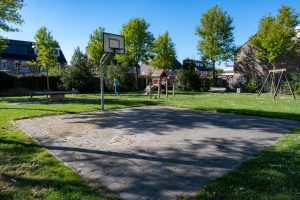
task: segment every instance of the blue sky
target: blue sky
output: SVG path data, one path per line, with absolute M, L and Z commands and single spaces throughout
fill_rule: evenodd
M 240 0 L 25 0 L 26 5 L 21 12 L 25 22 L 20 28 L 22 32 L 12 33 L 6 33 L 0 32 L 1 35 L 11 39 L 15 39 L 32 41 L 34 34 L 40 26 L 45 26 L 51 30 L 55 38 L 59 43 L 68 61 L 69 61 L 75 47 L 78 46 L 84 50 L 88 42 L 89 36 L 96 27 L 101 26 L 105 27 L 107 32 L 115 33 L 119 33 L 123 24 L 133 17 L 143 17 L 150 25 L 150 30 L 156 36 L 168 30 L 176 46 L 178 59 L 181 61 L 187 57 L 195 59 L 199 59 L 200 57 L 197 51 L 197 42 L 199 38 L 195 34 L 195 28 L 199 25 L 201 15 L 211 7 L 217 4 L 224 10 L 233 17 L 235 29 L 234 33 L 236 44 L 241 45 L 247 41 L 249 37 L 256 32 L 260 18 L 270 13 L 275 14 L 282 3 L 291 6 L 300 12 L 300 4 L 299 0 L 250 0 L 246 1 Z

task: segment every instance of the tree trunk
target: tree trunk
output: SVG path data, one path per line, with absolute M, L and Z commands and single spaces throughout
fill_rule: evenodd
M 47 90 L 51 90 L 50 89 L 49 76 L 48 71 L 47 69 L 46 79 L 47 77 Z
M 216 86 L 216 73 L 215 66 L 215 62 L 213 59 L 213 86 Z
M 138 90 L 138 74 L 139 76 L 138 72 L 139 74 L 139 69 L 137 68 L 139 68 L 138 64 L 135 65 L 136 71 L 135 84 L 135 89 Z
M 273 93 L 275 93 L 275 80 L 276 76 L 275 78 L 275 73 L 272 73 L 271 80 L 271 86 L 270 91 L 271 95 Z M 277 62 L 273 62 L 272 64 L 273 66 L 273 70 L 277 69 L 276 68 L 276 64 L 275 63 Z

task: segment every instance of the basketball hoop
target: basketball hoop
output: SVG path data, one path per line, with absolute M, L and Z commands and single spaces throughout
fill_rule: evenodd
M 103 49 L 104 53 L 100 60 L 100 78 L 101 98 L 101 110 L 104 111 L 104 90 L 103 71 L 103 65 L 110 55 L 121 54 L 125 54 L 125 37 L 123 36 L 104 32 L 103 35 Z
M 103 33 L 103 51 L 106 53 L 120 54 L 124 54 L 125 52 L 125 40 L 124 36 L 107 33 Z

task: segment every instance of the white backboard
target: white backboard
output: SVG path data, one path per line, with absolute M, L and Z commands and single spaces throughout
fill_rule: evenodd
M 117 35 L 108 33 L 103 33 L 103 48 L 104 52 L 108 53 L 123 54 L 125 53 L 125 40 L 124 36 Z

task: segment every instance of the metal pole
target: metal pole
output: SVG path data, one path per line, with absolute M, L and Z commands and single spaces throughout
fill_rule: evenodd
M 160 94 L 161 90 L 160 92 L 161 88 L 161 83 L 160 82 L 161 80 L 159 78 L 158 91 L 158 99 L 160 99 Z
M 168 99 L 168 79 L 166 79 L 166 96 Z
M 110 55 L 106 53 L 101 57 L 100 62 L 100 82 L 101 98 L 101 110 L 104 111 L 104 79 L 103 66 L 106 60 L 109 56 Z
M 149 92 L 150 99 L 152 99 L 152 82 L 149 82 L 150 89 Z
M 173 97 L 175 97 L 175 84 L 173 84 Z

